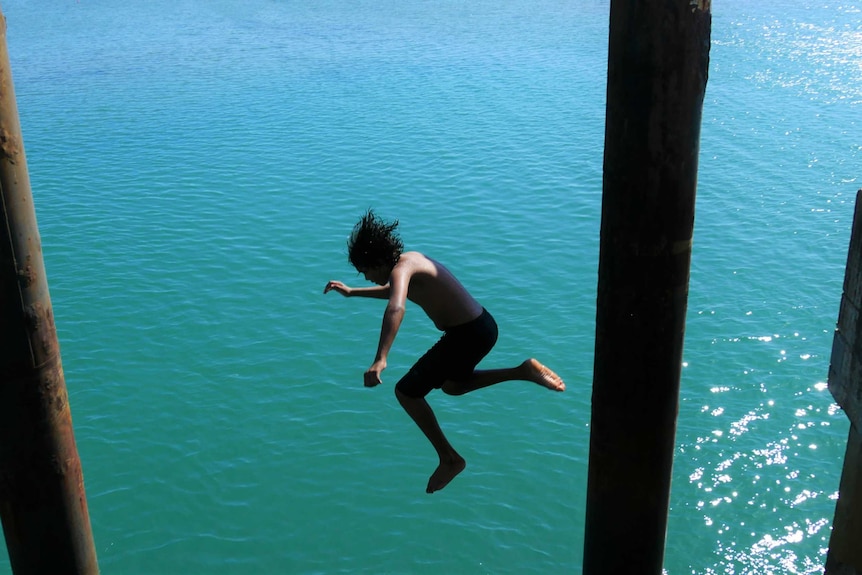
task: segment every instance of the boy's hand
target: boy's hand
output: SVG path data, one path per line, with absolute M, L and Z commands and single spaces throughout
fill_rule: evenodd
M 380 374 L 386 367 L 386 363 L 384 359 L 376 362 L 364 373 L 364 383 L 365 387 L 374 387 L 382 383 Z
M 350 295 L 351 288 L 340 281 L 330 280 L 325 287 L 323 293 L 325 294 L 330 291 L 334 290 L 346 297 Z

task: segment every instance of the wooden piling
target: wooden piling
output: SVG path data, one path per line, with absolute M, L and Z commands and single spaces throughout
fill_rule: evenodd
M 862 323 L 859 318 L 862 307 L 862 189 L 857 195 L 837 328 L 834 336 L 828 384 L 831 393 L 851 421 L 850 429 L 825 569 L 825 575 L 862 575 L 862 434 L 862 356 Z
M 707 82 L 711 21 L 709 0 L 611 0 L 602 216 L 597 303 L 597 316 L 583 573 L 587 575 L 634 574 L 662 574 L 687 301 L 702 107 Z
M 32 197 L 7 47 L 5 16 L 0 12 L 0 383 L 0 515 L 11 566 L 15 575 L 94 575 L 98 569 L 83 484 L 82 472 L 73 434 L 72 424 Z

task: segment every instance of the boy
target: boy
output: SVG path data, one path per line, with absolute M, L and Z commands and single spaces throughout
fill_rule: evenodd
M 395 394 L 400 404 L 425 435 L 437 452 L 440 463 L 427 484 L 426 493 L 432 493 L 443 488 L 466 467 L 466 462 L 449 443 L 442 431 L 432 410 L 424 398 L 433 388 L 440 388 L 447 394 L 460 395 L 505 381 L 519 380 L 530 381 L 555 391 L 564 392 L 565 384 L 558 375 L 534 359 L 528 359 L 516 367 L 477 371 L 475 367 L 492 348 L 497 341 L 497 326 L 493 318 L 443 265 L 416 251 L 403 252 L 403 244 L 396 231 L 399 222 L 386 223 L 370 209 L 355 226 L 348 242 L 349 262 L 377 287 L 352 288 L 339 281 L 328 281 L 323 294 L 333 290 L 347 297 L 360 296 L 387 300 L 376 357 L 364 376 L 364 386 L 373 387 L 381 384 L 381 372 L 387 367 L 387 358 L 405 312 L 405 304 L 408 299 L 421 307 L 438 328 L 444 333 L 440 340 L 421 358 L 395 386 Z

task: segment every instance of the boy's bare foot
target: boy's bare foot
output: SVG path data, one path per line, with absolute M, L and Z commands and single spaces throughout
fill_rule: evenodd
M 559 376 L 549 368 L 543 365 L 535 359 L 531 358 L 523 362 L 521 366 L 524 370 L 526 375 L 525 379 L 543 386 L 551 390 L 561 392 L 565 390 L 565 384 Z
M 464 459 L 459 456 L 455 459 L 446 462 L 442 461 L 430 478 L 426 489 L 426 493 L 432 493 L 442 489 L 467 466 Z

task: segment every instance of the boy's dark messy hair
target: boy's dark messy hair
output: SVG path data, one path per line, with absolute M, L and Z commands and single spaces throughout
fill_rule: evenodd
M 381 266 L 394 267 L 403 252 L 403 243 L 396 231 L 399 224 L 398 220 L 388 223 L 375 214 L 373 210 L 369 209 L 354 227 L 347 243 L 349 262 L 359 271 L 363 271 Z

